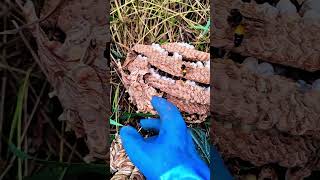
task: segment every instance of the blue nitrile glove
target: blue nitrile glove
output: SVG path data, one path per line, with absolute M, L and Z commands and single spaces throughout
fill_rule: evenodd
M 214 180 L 232 180 L 233 178 L 226 167 L 225 166 L 223 161 L 219 154 L 219 153 L 214 146 L 211 146 L 210 152 L 211 158 L 210 168 L 211 172 L 211 179 Z
M 159 113 L 160 119 L 143 119 L 140 121 L 142 129 L 159 131 L 159 135 L 148 138 L 143 138 L 132 126 L 125 126 L 120 131 L 120 136 L 125 150 L 133 164 L 141 171 L 148 180 L 181 180 L 185 179 L 194 180 L 210 180 L 210 172 L 208 167 L 198 154 L 191 136 L 191 133 L 188 129 L 178 109 L 173 104 L 162 98 L 158 97 L 153 97 L 151 102 L 155 110 Z

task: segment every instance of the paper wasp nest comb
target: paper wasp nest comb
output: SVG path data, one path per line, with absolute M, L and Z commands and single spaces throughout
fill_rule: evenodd
M 225 157 L 238 157 L 244 160 L 248 161 L 257 166 L 267 165 L 273 163 L 289 168 L 287 179 L 297 178 L 298 174 L 289 174 L 291 168 L 298 168 L 300 173 L 305 173 L 302 177 L 310 175 L 311 170 L 319 170 L 320 166 L 319 156 L 320 140 L 319 136 L 320 128 L 320 90 L 314 87 L 306 88 L 293 80 L 274 74 L 260 74 L 254 71 L 260 68 L 252 68 L 246 59 L 241 65 L 231 60 L 221 59 L 213 59 L 213 70 L 214 94 L 212 97 L 212 105 L 211 116 L 216 119 L 212 123 L 213 134 L 213 139 Z
M 37 44 L 37 52 L 38 58 L 34 58 L 54 90 L 49 96 L 57 96 L 63 108 L 63 113 L 60 115 L 59 120 L 66 120 L 68 128 L 73 129 L 77 137 L 86 137 L 86 142 L 90 152 L 83 160 L 89 162 L 98 159 L 108 160 L 109 156 L 107 142 L 108 136 L 105 118 L 109 113 L 108 99 L 106 95 L 108 82 L 107 63 L 103 55 L 105 44 L 108 38 L 107 31 L 105 31 L 105 12 L 106 2 L 102 0 L 95 1 L 91 0 L 85 3 L 74 0 L 63 2 L 63 6 L 59 6 L 62 1 L 47 0 L 44 4 L 44 9 L 41 10 L 40 17 L 37 16 L 33 2 L 29 0 L 23 6 L 23 11 L 28 22 L 31 23 L 28 27 L 35 39 Z
M 279 164 L 280 166 L 288 168 L 286 175 L 286 179 L 295 179 L 299 180 L 310 175 L 312 170 L 319 170 L 320 167 L 318 151 L 320 147 L 320 141 L 308 136 L 288 136 L 277 131 L 255 131 L 249 132 L 237 127 L 230 128 L 230 127 L 222 122 L 213 122 L 212 124 L 213 134 L 212 132 L 214 143 L 218 145 L 220 151 L 224 156 L 226 158 L 230 158 L 239 157 L 243 160 L 249 161 L 251 163 L 256 166 L 261 166 L 271 164 Z M 297 173 L 292 173 L 293 170 Z
M 129 94 L 129 100 L 137 106 L 138 111 L 147 113 L 148 112 L 155 114 L 150 101 L 153 96 L 159 96 L 164 97 L 173 103 L 183 112 L 189 115 L 184 119 L 190 123 L 199 123 L 204 121 L 209 112 L 210 88 L 210 58 L 209 53 L 196 50 L 193 46 L 185 43 L 168 43 L 161 46 L 157 44 L 147 45 L 138 44 L 133 47 L 131 52 L 129 52 L 123 65 L 118 64 L 118 68 L 122 77 L 123 83 Z M 110 152 L 110 162 L 112 172 L 116 172 L 112 179 L 135 179 L 139 180 L 144 178 L 135 166 L 131 163 L 124 150 L 121 144 L 120 138 L 116 138 L 111 145 Z
M 135 104 L 136 104 L 138 111 L 155 113 L 150 102 L 152 96 L 161 96 L 166 98 L 173 103 L 183 112 L 184 112 L 191 116 L 185 120 L 188 122 L 193 123 L 198 123 L 204 121 L 209 111 L 210 89 L 210 67 L 209 54 L 201 51 L 195 50 L 193 46 L 183 43 L 168 43 L 161 46 L 157 44 L 147 45 L 136 44 L 128 55 L 122 67 L 119 63 L 118 65 L 124 85 L 130 96 L 130 101 Z M 124 71 L 128 69 L 128 73 Z
M 216 45 L 223 46 L 228 49 L 246 56 L 251 56 L 271 62 L 285 65 L 313 72 L 314 71 L 320 70 L 320 39 L 315 34 L 319 33 L 320 25 L 320 14 L 319 10 L 312 9 L 312 2 L 317 3 L 315 0 L 309 0 L 302 5 L 301 9 L 297 13 L 297 8 L 288 0 L 280 0 L 277 4 L 272 6 L 268 3 L 258 4 L 253 0 L 249 3 L 238 0 L 213 1 L 215 10 L 213 23 L 214 25 L 212 38 Z M 227 20 L 230 15 L 231 9 L 237 9 L 243 16 L 241 23 L 245 29 L 243 41 L 239 47 L 233 47 L 233 41 L 235 28 L 230 25 Z
M 310 135 L 317 136 L 320 131 L 320 125 L 319 121 L 320 117 L 320 91 L 313 89 L 305 90 L 296 82 L 287 78 L 277 75 L 264 76 L 250 71 L 244 64 L 238 64 L 230 60 L 214 59 L 214 74 L 213 78 L 214 82 L 214 95 L 212 100 L 213 104 L 212 107 L 214 111 L 212 115 L 219 117 L 231 123 L 237 124 L 238 123 L 244 124 L 256 129 L 264 130 L 268 130 L 273 128 L 292 135 Z

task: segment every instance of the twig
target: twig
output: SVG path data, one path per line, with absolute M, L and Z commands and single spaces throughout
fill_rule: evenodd
M 46 139 L 45 141 L 50 153 L 51 153 L 56 156 L 57 154 L 51 144 L 51 142 L 47 142 L 50 140 Z
M 41 170 L 44 165 L 42 164 L 38 165 L 40 166 L 33 168 L 35 169 L 34 172 L 38 172 L 37 171 Z M 51 158 L 51 154 L 49 154 L 45 160 L 46 161 L 47 161 Z M 34 163 L 37 161 L 35 159 L 31 161 Z M 36 156 L 36 158 L 37 158 L 37 157 Z
M 20 37 L 16 37 L 12 39 L 11 39 L 4 43 L 5 42 L 1 42 L 0 47 L 0 48 L 7 47 L 12 46 L 10 45 L 15 45 L 16 41 L 19 41 L 20 39 Z M 4 37 L 7 35 L 3 35 Z
M 0 180 L 4 180 L 3 179 L 7 173 L 11 168 L 13 165 L 16 158 L 16 156 L 12 156 L 12 158 L 10 160 L 9 164 L 6 168 L 2 173 L 0 176 Z
M 15 51 L 10 54 L 8 54 L 7 53 L 6 58 L 9 59 L 13 57 L 15 57 L 21 55 L 21 51 Z
M 6 91 L 6 85 L 7 77 L 5 76 L 3 77 L 2 78 L 1 93 L 0 111 L 0 131 L 2 134 L 2 128 L 4 120 L 4 106 Z M 3 141 L 0 141 L 0 153 L 1 155 L 2 144 L 1 142 Z
M 72 146 L 64 139 L 63 138 L 59 132 L 51 121 L 49 117 L 48 118 L 47 114 L 44 113 L 42 109 L 40 111 L 43 116 L 45 117 L 44 119 L 48 122 L 50 126 L 54 131 L 57 136 L 61 139 L 63 139 L 63 141 L 68 148 L 71 149 L 72 149 Z M 76 155 L 82 160 L 85 162 L 83 159 L 82 155 L 77 151 L 75 151 L 75 155 Z
M 23 140 L 25 137 L 28 129 L 30 125 L 31 121 L 32 120 L 35 113 L 38 108 L 39 102 L 40 104 L 40 100 L 44 92 L 45 88 L 47 84 L 47 82 L 45 82 L 42 87 L 40 92 L 36 100 L 36 102 L 29 117 L 25 126 L 24 127 L 24 128 L 21 139 L 23 142 Z
M 24 109 L 23 107 L 24 113 L 23 126 L 25 127 L 27 123 L 28 119 L 28 94 L 26 94 L 24 104 Z M 28 152 L 28 137 L 26 137 L 24 141 L 22 138 L 21 136 L 21 142 L 25 143 L 23 147 L 25 152 Z M 25 159 L 24 162 L 24 171 L 23 176 L 27 176 L 28 172 L 28 159 Z M 31 83 L 30 86 L 32 86 Z
M 20 73 L 26 75 L 27 73 L 26 71 L 13 67 L 11 67 L 11 66 L 0 63 L 0 70 L 1 68 L 4 69 L 11 71 L 11 73 L 15 72 Z M 36 77 L 34 78 L 42 79 L 42 77 L 35 74 L 30 74 L 31 77 Z
M 4 106 L 6 91 L 6 83 L 7 79 L 6 74 L 5 72 L 3 77 L 2 77 L 1 94 L 0 111 L 0 131 L 2 134 L 2 128 L 4 120 Z M 2 58 L 5 62 L 6 58 L 6 47 L 4 47 L 2 51 Z M 5 16 L 3 20 L 3 28 L 6 29 L 7 27 L 7 17 Z M 3 38 L 3 44 L 6 44 L 7 42 L 7 35 L 4 35 Z M 0 140 L 0 156 L 1 154 L 2 144 Z
M 66 122 L 62 121 L 61 131 L 62 135 L 61 133 L 62 138 L 60 140 L 60 146 L 59 161 L 62 162 L 63 162 L 63 161 L 64 145 L 63 147 L 64 143 L 63 144 L 64 137 L 64 131 L 65 123 Z
M 41 65 L 41 62 L 39 58 L 32 48 L 29 42 L 24 35 L 22 31 L 19 31 L 19 34 L 24 42 L 24 43 L 30 52 L 32 56 L 36 62 L 42 70 L 42 72 L 47 76 L 45 77 L 49 77 L 47 73 L 43 68 Z M 15 21 L 13 19 L 12 22 L 13 23 L 15 27 L 19 27 Z
M 70 164 L 75 150 L 77 145 L 77 141 L 76 141 L 73 146 L 72 149 L 72 150 L 68 158 L 68 159 L 67 163 Z M 64 176 L 68 169 L 68 167 L 65 167 L 63 171 L 60 176 L 59 180 L 62 180 Z
M 50 119 L 44 111 L 43 109 L 39 109 L 39 110 L 41 114 L 44 118 L 45 121 L 49 123 L 50 127 L 54 130 L 55 134 L 60 138 L 62 138 L 61 134 L 59 132 L 55 127 L 53 123 L 52 123 Z M 28 124 L 27 126 L 31 125 L 30 124 L 31 119 L 29 118 L 32 118 L 35 112 L 33 112 L 37 109 L 35 108 L 32 111 L 32 112 L 29 117 Z M 83 159 L 83 158 L 81 154 L 77 151 L 75 151 L 75 155 L 77 155 L 82 161 Z M 72 147 L 68 142 L 64 140 L 65 141 L 63 141 L 68 148 L 71 149 Z M 40 102 L 39 97 L 43 96 L 41 95 L 42 96 L 39 95 L 36 101 L 37 101 L 35 106 L 36 108 Z M 32 93 L 36 95 L 36 93 L 33 87 L 31 85 L 30 89 Z M 26 130 L 25 129 L 22 135 L 22 139 L 24 138 L 26 134 Z M 44 89 L 39 93 L 42 94 L 41 92 L 45 90 Z M 44 88 L 43 86 L 42 88 Z M 44 108 L 46 108 L 45 106 Z
M 74 153 L 77 145 L 77 141 L 76 141 L 73 146 L 72 149 L 72 150 L 68 158 L 68 163 L 70 163 L 72 159 Z
M 16 29 L 8 30 L 6 30 L 2 32 L 0 32 L 0 34 L 15 34 L 22 30 L 26 28 L 28 28 L 28 27 L 41 22 L 45 20 L 54 13 L 57 9 L 62 3 L 63 2 L 64 2 L 63 0 L 59 0 L 56 6 L 44 16 L 43 17 L 32 22 L 26 24 L 19 27 L 16 27 Z M 19 6 L 22 7 L 21 3 Z M 19 4 L 18 2 L 17 4 Z

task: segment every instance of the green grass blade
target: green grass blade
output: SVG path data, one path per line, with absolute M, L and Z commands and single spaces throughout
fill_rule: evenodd
M 10 152 L 10 150 L 15 150 L 12 152 L 17 152 L 14 154 L 18 156 L 22 156 L 22 154 L 21 153 L 17 153 L 21 148 L 21 132 L 22 120 L 23 106 L 27 96 L 28 92 L 28 87 L 29 79 L 32 69 L 29 69 L 24 79 L 23 83 L 19 88 L 17 98 L 16 105 L 11 125 L 8 142 L 9 146 L 8 147 L 9 151 L 7 152 Z M 22 159 L 18 157 L 18 180 L 22 180 Z M 17 140 L 16 145 L 17 143 L 16 149 L 14 148 L 13 143 L 13 137 L 15 133 L 16 131 L 16 136 Z
M 122 127 L 123 125 L 111 119 L 110 120 L 110 124 L 113 125 Z
M 118 105 L 119 101 L 120 88 L 120 84 L 118 84 L 116 88 L 113 100 L 112 108 L 113 110 L 113 115 L 115 123 L 120 124 L 119 121 L 119 113 L 118 109 L 119 103 Z M 119 131 L 118 126 L 116 126 L 116 130 L 117 132 Z
M 65 176 L 68 169 L 68 167 L 64 168 L 63 169 L 63 170 L 60 175 L 59 180 L 63 180 Z
M 206 159 L 207 163 L 210 163 L 210 151 L 208 151 L 208 148 L 211 148 L 208 145 L 208 143 L 205 143 L 209 140 L 206 137 L 206 133 L 197 128 L 190 128 L 192 137 L 197 146 L 200 150 L 200 153 L 204 159 L 205 161 Z
M 89 172 L 95 173 L 103 175 L 107 174 L 107 168 L 105 164 L 98 164 L 76 163 L 70 163 L 55 161 L 49 161 L 35 158 L 29 155 L 25 152 L 19 149 L 13 144 L 8 142 L 8 141 L 5 137 L 1 135 L 5 142 L 9 143 L 8 145 L 11 152 L 19 158 L 19 159 L 23 160 L 30 159 L 28 160 L 33 160 L 37 163 L 39 164 L 46 165 L 46 167 L 51 168 L 50 170 L 46 170 L 43 172 L 37 173 L 33 176 L 32 177 L 24 178 L 25 179 L 32 180 L 44 178 L 50 178 L 45 180 L 50 180 L 51 178 L 55 180 L 60 178 L 62 180 L 64 176 L 72 174 L 78 174 L 82 173 Z
M 30 156 L 26 153 L 17 148 L 17 146 L 12 143 L 8 141 L 8 139 L 1 134 L 0 135 L 1 137 L 8 145 L 9 150 L 16 156 L 21 159 L 24 160 L 32 158 L 31 156 Z
M 8 141 L 11 143 L 12 143 L 13 136 L 16 128 L 18 128 L 18 134 L 16 134 L 21 136 L 21 125 L 22 113 L 25 96 L 27 94 L 27 90 L 29 78 L 31 71 L 30 69 L 29 71 L 28 71 L 23 83 L 19 88 L 17 98 L 16 106 L 12 122 L 10 132 Z M 19 138 L 18 136 L 18 140 L 17 144 L 21 143 Z

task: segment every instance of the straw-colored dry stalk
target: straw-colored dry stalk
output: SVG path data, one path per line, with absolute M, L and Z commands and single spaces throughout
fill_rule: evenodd
M 266 61 L 298 68 L 310 71 L 315 71 L 320 70 L 320 38 L 314 35 L 317 34 L 320 28 L 320 14 L 318 14 L 313 10 L 307 7 L 305 2 L 306 7 L 301 9 L 299 14 L 289 0 L 281 0 L 276 7 L 272 6 L 267 3 L 261 4 L 256 4 L 254 0 L 249 3 L 245 3 L 240 0 L 213 1 L 214 13 L 212 42 L 214 42 L 213 46 L 220 46 L 246 56 L 250 56 L 262 59 Z M 233 47 L 234 28 L 228 25 L 227 18 L 230 14 L 230 9 L 237 9 L 246 17 L 248 17 L 252 19 L 244 18 L 243 23 L 245 27 L 245 33 L 243 42 L 240 47 Z
M 47 18 L 40 23 L 36 23 L 28 27 L 36 39 L 39 58 L 35 58 L 54 90 L 50 95 L 56 95 L 59 99 L 64 109 L 63 114 L 58 118 L 61 120 L 66 120 L 69 127 L 73 129 L 78 137 L 86 137 L 90 153 L 84 160 L 91 161 L 96 158 L 109 159 L 107 144 L 107 132 L 105 119 L 109 111 L 106 103 L 108 102 L 106 89 L 105 85 L 108 83 L 107 70 L 107 61 L 103 56 L 103 52 L 107 38 L 105 13 L 106 1 L 100 0 L 96 1 L 45 1 L 44 7 L 39 18 L 37 16 L 32 1 L 27 1 L 24 5 L 23 9 L 28 22 L 35 22 L 43 17 Z M 48 12 L 53 12 L 49 17 L 45 16 Z M 65 34 L 65 39 L 61 38 Z
M 185 119 L 190 123 L 198 123 L 204 120 L 209 111 L 209 105 L 210 89 L 209 85 L 210 77 L 210 71 L 209 54 L 207 53 L 195 50 L 193 46 L 182 43 L 169 43 L 161 46 L 156 44 L 150 45 L 142 45 L 138 44 L 134 46 L 132 50 L 128 55 L 126 60 L 123 65 L 119 64 L 118 65 L 122 78 L 124 84 L 130 96 L 130 99 L 132 103 L 136 104 L 138 111 L 155 113 L 150 102 L 152 96 L 161 96 L 165 97 L 176 105 L 183 112 L 190 114 L 188 115 L 197 114 L 202 118 L 192 119 Z M 124 71 L 126 70 L 130 71 L 127 73 Z
M 146 179 L 144 177 L 139 171 L 132 163 L 129 159 L 122 145 L 120 137 L 117 134 L 111 145 L 110 150 L 110 172 L 115 173 L 111 180 L 142 180 Z

